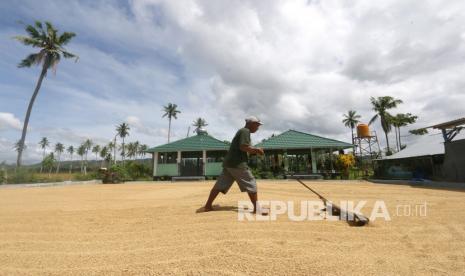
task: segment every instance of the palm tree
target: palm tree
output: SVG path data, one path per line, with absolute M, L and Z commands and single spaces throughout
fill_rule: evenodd
M 428 132 L 427 128 L 422 128 L 418 129 L 414 129 L 409 131 L 409 133 L 413 134 L 414 135 L 424 135 L 428 133 Z
M 55 152 L 56 152 L 58 157 L 57 160 L 57 168 L 56 173 L 58 173 L 59 172 L 60 164 L 61 155 L 64 150 L 64 145 L 61 143 L 57 143 L 55 146 Z
M 106 156 L 105 155 L 104 160 L 107 162 L 108 166 L 111 162 L 112 157 L 111 152 L 108 152 Z
M 164 109 L 165 114 L 161 117 L 165 117 L 167 116 L 169 120 L 168 140 L 168 144 L 170 141 L 171 121 L 172 118 L 177 119 L 177 114 L 182 112 L 178 110 L 177 111 L 177 106 L 176 104 L 168 103 L 168 105 L 163 107 Z
M 391 131 L 391 124 L 390 120 L 393 116 L 387 112 L 388 109 L 396 108 L 398 104 L 402 104 L 402 100 L 398 99 L 394 99 L 393 97 L 389 96 L 384 96 L 376 98 L 372 97 L 371 96 L 370 100 L 374 110 L 377 114 L 373 116 L 369 123 L 370 126 L 379 116 L 382 128 L 385 134 L 387 146 L 387 153 L 391 153 L 389 145 L 388 133 Z
M 75 35 L 75 33 L 69 32 L 64 32 L 60 35 L 57 34 L 58 30 L 54 28 L 50 22 L 45 22 L 45 28 L 40 21 L 36 21 L 34 26 L 32 25 L 27 25 L 25 29 L 29 36 L 15 36 L 14 38 L 25 45 L 40 49 L 39 52 L 28 55 L 18 66 L 19 68 L 30 67 L 34 65 L 41 65 L 42 69 L 34 91 L 29 103 L 24 122 L 20 143 L 22 146 L 25 142 L 28 125 L 30 116 L 34 102 L 37 96 L 43 80 L 50 68 L 55 69 L 62 56 L 65 58 L 78 58 L 77 56 L 65 50 L 63 46 L 70 42 Z M 17 167 L 21 166 L 23 147 L 20 147 L 18 152 L 17 161 Z
M 401 114 L 397 114 L 391 118 L 392 122 L 392 124 L 395 128 L 396 134 L 396 140 L 397 150 L 399 151 L 403 149 L 401 142 L 400 127 L 407 126 L 407 125 L 415 123 L 418 117 L 418 116 L 413 115 L 410 113 L 405 113 L 407 114 L 399 113 Z
M 349 110 L 348 113 L 349 114 L 343 114 L 344 118 L 342 121 L 346 127 L 347 127 L 351 128 L 352 140 L 352 144 L 355 145 L 354 136 L 354 129 L 356 125 L 357 124 L 361 121 L 358 120 L 362 117 L 359 115 L 355 113 L 357 112 L 353 110 Z M 355 148 L 354 146 L 354 150 L 355 152 Z
M 77 153 L 81 158 L 81 164 L 80 162 L 81 174 L 83 171 L 83 160 L 84 156 L 86 153 L 86 149 L 84 145 L 82 144 L 78 147 L 77 152 Z
M 126 145 L 127 153 L 126 151 L 126 156 L 130 158 L 133 157 L 134 157 L 136 150 L 135 152 L 134 144 L 135 143 L 131 142 Z
M 205 119 L 198 117 L 200 118 L 198 118 L 193 122 L 193 126 L 196 127 L 194 131 L 195 132 L 199 132 L 197 131 L 203 127 L 208 125 Z
M 140 144 L 138 141 L 132 143 L 131 155 L 135 161 L 137 159 L 138 151 Z
M 122 139 L 122 144 L 121 148 L 122 152 L 121 154 L 123 161 L 123 166 L 124 166 L 125 148 L 124 140 L 126 136 L 129 136 L 129 131 L 130 129 L 128 124 L 127 123 L 123 123 L 116 127 L 117 135 L 120 136 Z
M 115 145 L 116 139 L 116 135 L 115 138 L 115 142 L 109 142 L 109 144 L 107 146 L 109 152 L 111 155 L 111 152 L 115 149 L 116 149 Z M 113 160 L 114 158 L 115 165 L 116 163 L 116 152 L 114 151 Z
M 48 168 L 49 168 L 49 171 L 48 176 L 50 177 L 51 172 L 56 161 L 55 157 L 53 152 L 51 152 L 42 162 L 43 167 Z
M 22 144 L 20 140 L 16 142 L 13 148 L 16 149 L 14 150 L 18 152 L 20 151 L 24 151 L 27 147 L 27 145 L 26 144 Z
M 71 158 L 69 173 L 71 174 L 72 173 L 73 161 L 74 148 L 72 145 L 67 148 L 67 152 L 70 154 Z
M 99 154 L 101 149 L 100 145 L 95 145 L 94 147 L 93 145 L 92 152 L 95 153 L 96 157 L 96 161 L 98 161 L 98 154 Z
M 103 146 L 99 153 L 101 158 L 102 158 L 101 167 L 103 167 L 104 162 L 107 157 L 107 156 L 109 153 L 108 147 L 107 146 Z
M 146 153 L 146 152 L 148 149 L 148 145 L 144 144 L 142 144 L 141 146 L 140 144 L 138 151 L 138 155 L 142 156 L 140 157 L 145 157 Z
M 45 154 L 46 146 L 47 148 L 49 146 L 49 142 L 47 138 L 45 137 L 43 137 L 39 143 L 40 146 L 43 150 L 43 159 L 45 159 Z M 41 162 L 40 174 L 43 170 L 43 166 Z
M 85 155 L 84 172 L 85 176 L 87 173 L 87 168 L 88 160 L 87 156 L 89 151 L 91 148 L 93 144 L 93 142 L 89 139 L 87 139 L 83 144 L 85 151 Z

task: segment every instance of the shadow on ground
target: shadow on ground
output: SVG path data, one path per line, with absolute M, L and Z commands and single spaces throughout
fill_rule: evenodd
M 225 206 L 213 205 L 213 210 L 209 212 L 224 211 L 232 211 L 237 213 L 238 211 L 238 207 L 236 206 Z M 196 213 L 204 213 L 205 211 L 204 207 L 202 206 L 196 210 Z

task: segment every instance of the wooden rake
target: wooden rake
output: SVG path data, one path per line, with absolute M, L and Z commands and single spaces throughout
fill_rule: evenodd
M 364 226 L 368 224 L 369 223 L 369 219 L 363 215 L 348 211 L 340 208 L 340 207 L 328 200 L 320 194 L 307 185 L 302 181 L 300 179 L 296 178 L 297 181 L 309 190 L 315 194 L 322 200 L 324 205 L 326 209 L 330 207 L 333 215 L 341 217 L 341 213 L 342 214 L 349 225 L 354 226 Z

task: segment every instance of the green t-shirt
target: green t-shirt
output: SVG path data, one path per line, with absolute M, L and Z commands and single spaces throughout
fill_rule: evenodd
M 247 168 L 248 158 L 248 153 L 240 150 L 240 145 L 251 145 L 250 132 L 249 128 L 242 128 L 238 130 L 233 139 L 228 152 L 224 160 L 223 165 L 224 167 L 237 168 Z

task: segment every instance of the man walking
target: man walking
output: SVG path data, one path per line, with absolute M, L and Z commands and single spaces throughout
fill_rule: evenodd
M 250 133 L 255 133 L 262 124 L 258 118 L 254 116 L 251 116 L 245 119 L 246 122 L 245 127 L 238 130 L 233 139 L 231 145 L 223 163 L 223 170 L 212 189 L 211 189 L 209 197 L 204 207 L 205 211 L 213 211 L 212 204 L 213 202 L 220 192 L 226 194 L 234 182 L 235 180 L 238 184 L 241 192 L 247 192 L 250 199 L 254 207 L 254 213 L 257 213 L 257 209 L 261 209 L 257 205 L 257 185 L 254 177 L 248 167 L 248 154 L 256 154 L 263 155 L 264 153 L 263 149 L 259 148 L 254 148 L 251 144 Z M 258 214 L 263 211 L 258 210 Z

